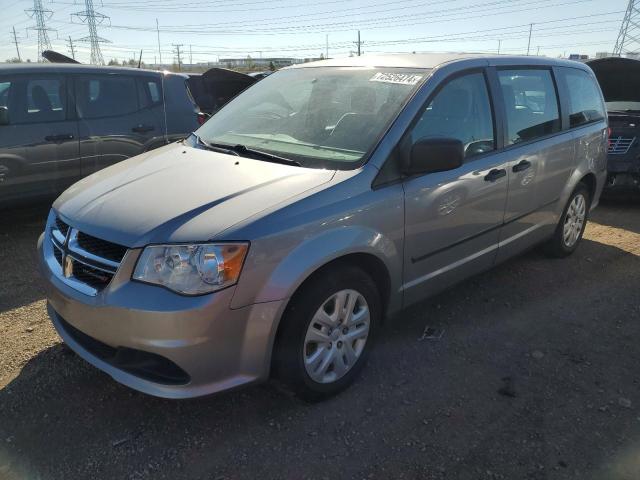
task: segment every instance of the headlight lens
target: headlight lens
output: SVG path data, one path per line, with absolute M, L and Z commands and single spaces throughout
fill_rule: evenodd
M 133 279 L 147 283 L 161 285 L 178 293 L 189 295 L 195 295 L 209 293 L 237 283 L 248 248 L 248 243 L 217 243 L 215 244 L 167 245 L 149 246 L 145 248 L 139 259 L 133 275 Z

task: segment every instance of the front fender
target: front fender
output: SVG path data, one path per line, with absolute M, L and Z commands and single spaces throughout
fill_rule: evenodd
M 381 233 L 369 227 L 351 225 L 323 231 L 315 236 L 305 239 L 287 253 L 277 264 L 268 276 L 266 281 L 259 284 L 250 280 L 241 282 L 232 302 L 232 309 L 253 303 L 259 303 L 290 298 L 304 281 L 315 271 L 330 262 L 350 254 L 366 254 L 374 256 L 384 264 L 389 274 L 392 292 L 398 292 L 400 283 L 402 259 L 395 242 Z M 389 303 L 399 303 L 392 294 Z M 255 295 L 247 294 L 253 290 Z M 394 307 L 390 304 L 390 310 Z

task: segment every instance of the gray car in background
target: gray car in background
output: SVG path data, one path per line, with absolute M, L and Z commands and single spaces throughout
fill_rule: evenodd
M 540 58 L 405 55 L 335 59 L 283 69 L 264 79 L 230 102 L 187 140 L 126 160 L 78 182 L 56 199 L 37 247 L 47 292 L 49 314 L 62 339 L 83 358 L 124 384 L 149 394 L 171 398 L 195 397 L 277 377 L 305 398 L 320 399 L 347 387 L 361 370 L 383 321 L 406 307 L 542 242 L 552 256 L 568 256 L 578 247 L 591 209 L 597 205 L 606 177 L 607 122 L 603 99 L 591 70 L 580 63 Z
M 209 81 L 203 85 L 183 74 L 117 67 L 98 67 L 75 64 L 9 64 L 0 66 L 0 206 L 44 195 L 58 194 L 78 180 L 103 168 L 166 144 L 184 138 L 206 121 L 211 112 L 205 98 L 215 98 L 219 102 L 226 101 L 255 81 L 251 77 L 217 69 L 201 76 Z M 248 80 L 242 84 L 224 79 L 217 82 L 217 71 Z M 190 82 L 204 100 L 200 106 L 189 89 Z

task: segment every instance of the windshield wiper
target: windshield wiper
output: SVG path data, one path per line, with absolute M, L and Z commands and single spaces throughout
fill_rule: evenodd
M 232 155 L 239 156 L 240 154 L 236 151 L 232 145 L 213 143 L 208 142 L 203 139 L 199 136 L 197 134 L 193 133 L 197 141 L 197 143 L 203 146 L 209 150 Z
M 241 144 L 231 147 L 236 154 L 244 156 L 243 154 L 248 154 L 274 163 L 278 163 L 287 165 L 298 166 L 302 166 L 300 162 L 273 154 L 259 150 L 249 148 Z
M 251 156 L 266 160 L 275 163 L 296 166 L 303 166 L 297 161 L 259 150 L 252 149 L 240 144 L 234 145 L 217 143 L 213 143 L 206 141 L 194 133 L 195 138 L 199 144 L 210 150 L 237 156 Z

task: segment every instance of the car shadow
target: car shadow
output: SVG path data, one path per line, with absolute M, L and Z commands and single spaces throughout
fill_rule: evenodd
M 489 470 L 507 478 L 546 478 L 538 472 L 559 471 L 576 478 L 611 478 L 599 470 L 624 445 L 640 442 L 640 427 L 635 410 L 617 404 L 622 396 L 640 403 L 640 388 L 637 382 L 638 338 L 640 331 L 637 286 L 640 279 L 640 257 L 602 243 L 585 240 L 574 256 L 560 260 L 547 258 L 537 249 L 464 282 L 388 320 L 379 333 L 378 344 L 361 378 L 349 390 L 320 404 L 309 405 L 269 384 L 193 400 L 173 401 L 150 397 L 119 385 L 58 343 L 35 354 L 0 392 L 0 471 L 29 478 L 169 478 L 173 479 L 290 478 L 441 478 L 472 479 Z M 512 391 L 503 394 L 507 378 Z
M 49 204 L 35 204 L 30 206 L 11 209 L 5 209 L 0 212 L 0 265 L 2 265 L 2 272 L 0 276 L 0 313 L 30 304 L 45 297 L 37 269 L 37 254 L 36 247 L 38 238 L 44 229 L 49 208 Z
M 619 228 L 637 233 L 640 233 L 640 193 L 636 198 L 628 197 L 602 199 L 599 207 L 595 210 L 591 216 L 592 220 L 603 225 Z

